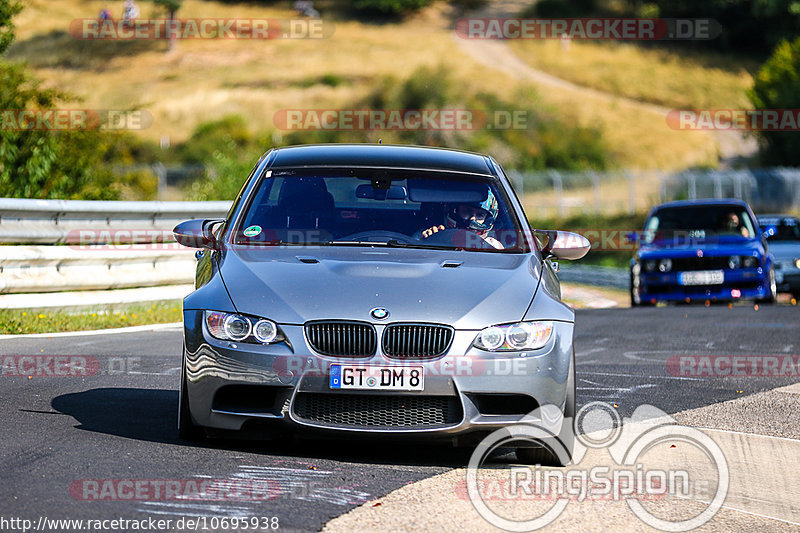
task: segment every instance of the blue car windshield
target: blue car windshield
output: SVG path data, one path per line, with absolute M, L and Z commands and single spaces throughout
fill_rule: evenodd
M 450 249 L 497 252 L 526 252 L 526 242 L 516 215 L 508 209 L 508 200 L 498 180 L 488 177 L 441 172 L 365 170 L 339 172 L 278 169 L 263 175 L 244 214 L 235 228 L 233 239 L 236 244 L 291 245 L 372 246 Z
M 681 239 L 702 240 L 724 236 L 750 239 L 755 238 L 756 234 L 755 226 L 747 210 L 739 205 L 704 205 L 665 207 L 654 212 L 645 224 L 644 237 L 644 242 L 648 243 L 670 239 Z
M 789 242 L 796 241 L 800 241 L 800 222 L 797 218 L 791 217 L 776 218 L 778 217 L 765 218 L 759 217 L 758 221 L 762 230 L 767 236 L 770 241 L 785 241 Z

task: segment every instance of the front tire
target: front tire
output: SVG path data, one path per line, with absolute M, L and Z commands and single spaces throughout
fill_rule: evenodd
M 574 448 L 575 432 L 574 427 L 576 408 L 576 389 L 574 348 L 573 350 L 567 384 L 567 391 L 563 415 L 563 420 L 560 432 L 556 438 L 566 452 L 566 460 L 562 460 L 559 454 L 545 446 L 534 448 L 516 448 L 515 453 L 518 460 L 521 464 L 565 467 L 571 462 Z
M 187 392 L 187 386 L 185 372 L 185 361 L 182 366 L 180 390 L 179 394 L 178 419 L 178 435 L 180 439 L 188 441 L 197 441 L 202 440 L 205 436 L 203 429 L 199 426 L 195 424 L 192 418 L 190 410 Z
M 771 266 L 769 270 L 768 276 L 769 286 L 769 294 L 765 298 L 758 300 L 761 303 L 766 303 L 771 304 L 777 302 L 777 285 L 775 276 L 774 267 Z

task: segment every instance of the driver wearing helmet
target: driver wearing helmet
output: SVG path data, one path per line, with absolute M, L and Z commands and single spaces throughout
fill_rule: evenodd
M 420 238 L 425 239 L 440 231 L 448 229 L 459 229 L 472 231 L 492 247 L 498 249 L 503 249 L 503 245 L 489 234 L 493 227 L 498 213 L 498 202 L 491 189 L 487 189 L 487 197 L 483 202 L 471 203 L 444 204 L 444 224 L 436 225 L 422 231 Z

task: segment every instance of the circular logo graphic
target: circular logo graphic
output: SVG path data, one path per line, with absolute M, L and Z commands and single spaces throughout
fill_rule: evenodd
M 259 226 L 257 225 L 253 225 L 248 227 L 243 231 L 243 234 L 247 237 L 253 237 L 259 235 L 263 229 Z
M 381 320 L 386 319 L 389 315 L 389 311 L 384 308 L 380 307 L 376 307 L 370 311 L 370 315 L 377 320 Z
M 377 381 L 375 377 L 370 377 L 368 378 L 367 378 L 366 382 L 369 387 L 372 387 L 376 385 L 377 383 Z

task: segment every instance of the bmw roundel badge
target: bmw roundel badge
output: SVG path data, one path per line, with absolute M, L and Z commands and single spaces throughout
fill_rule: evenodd
M 385 319 L 389 316 L 389 312 L 385 308 L 379 307 L 371 309 L 370 314 L 374 319 L 381 320 Z

